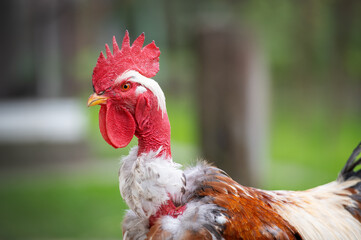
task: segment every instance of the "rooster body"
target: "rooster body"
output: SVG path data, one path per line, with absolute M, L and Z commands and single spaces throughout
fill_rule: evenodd
M 361 180 L 357 177 L 345 180 L 341 177 L 336 181 L 305 191 L 266 191 L 242 186 L 234 181 L 221 170 L 203 162 L 182 172 L 177 164 L 161 158 L 157 158 L 155 152 L 137 158 L 137 146 L 131 150 L 130 155 L 123 159 L 123 164 L 120 170 L 120 186 L 122 195 L 131 208 L 126 215 L 123 224 L 123 228 L 126 239 L 201 239 L 326 239 L 361 239 L 361 223 L 360 198 Z M 124 184 L 131 178 L 131 185 Z
M 128 156 L 124 157 L 119 172 L 119 184 L 121 194 L 129 207 L 123 222 L 123 239 L 337 239 L 361 239 L 361 171 L 354 172 L 354 169 L 361 161 L 356 159 L 361 150 L 360 144 L 354 151 L 336 181 L 305 191 L 266 191 L 239 185 L 221 170 L 204 162 L 185 170 L 172 160 L 170 144 L 170 126 L 167 114 L 164 95 L 158 84 L 152 78 L 159 70 L 159 50 L 153 42 L 143 48 L 144 34 L 140 35 L 131 46 L 127 31 L 120 50 L 113 37 L 113 55 L 106 44 L 107 59 L 101 54 L 93 73 L 94 94 L 88 99 L 88 106 L 101 105 L 99 116 L 99 125 L 103 138 L 115 148 L 126 147 L 134 135 L 138 138 L 138 146 L 132 148 Z

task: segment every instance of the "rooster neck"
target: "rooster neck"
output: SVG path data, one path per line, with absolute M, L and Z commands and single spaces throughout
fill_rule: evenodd
M 167 113 L 163 113 L 161 110 L 157 110 L 152 114 L 148 114 L 148 116 L 142 119 L 137 119 L 138 123 L 135 135 L 138 139 L 138 144 L 139 148 L 138 152 L 138 156 L 152 152 L 159 152 L 156 157 L 163 156 L 171 161 L 171 154 L 170 135 L 171 137 L 170 125 Z
M 161 133 L 156 135 L 152 134 L 148 135 L 138 134 L 135 135 L 138 137 L 138 145 L 139 149 L 138 156 L 145 153 L 146 154 L 151 152 L 155 152 L 159 151 L 157 157 L 162 156 L 163 156 L 170 161 L 171 161 L 172 156 L 171 155 L 170 138 L 169 134 L 163 133 Z

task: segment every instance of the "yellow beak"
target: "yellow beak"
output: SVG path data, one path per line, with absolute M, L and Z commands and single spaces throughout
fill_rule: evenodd
M 101 104 L 106 104 L 108 98 L 103 96 L 100 96 L 95 93 L 93 93 L 88 99 L 88 104 L 87 102 L 88 107 L 89 107 Z

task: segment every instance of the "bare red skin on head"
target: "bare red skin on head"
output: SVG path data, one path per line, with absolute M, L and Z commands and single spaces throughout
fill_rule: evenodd
M 145 37 L 142 33 L 131 45 L 128 31 L 126 31 L 121 48 L 119 48 L 114 36 L 113 39 L 113 54 L 106 43 L 106 57 L 101 52 L 94 70 L 92 79 L 94 91 L 99 95 L 103 95 L 108 97 L 106 105 L 102 105 L 99 114 L 99 125 L 101 133 L 107 143 L 116 148 L 122 148 L 129 144 L 134 134 L 139 138 L 139 149 L 138 154 L 151 151 L 156 151 L 162 146 L 161 154 L 165 153 L 170 156 L 170 128 L 167 114 L 158 109 L 158 103 L 154 95 L 148 91 L 144 94 L 147 96 L 139 97 L 135 92 L 136 86 L 126 92 L 119 91 L 120 84 L 115 83 L 115 80 L 123 73 L 128 70 L 133 70 L 137 71 L 144 76 L 149 78 L 155 76 L 159 69 L 159 58 L 160 52 L 154 41 L 143 47 Z
M 148 90 L 138 95 L 135 91 L 139 84 L 137 83 L 131 83 L 131 89 L 125 92 L 120 90 L 120 85 L 127 81 L 122 82 L 103 94 L 108 97 L 106 105 L 102 105 L 99 114 L 99 125 L 102 136 L 106 142 L 115 148 L 122 148 L 128 145 L 134 135 L 138 138 L 138 147 L 139 145 L 138 155 L 152 151 L 157 151 L 161 148 L 159 155 L 171 156 L 170 143 L 170 126 L 167 113 L 162 111 L 158 106 L 158 101 L 152 92 Z

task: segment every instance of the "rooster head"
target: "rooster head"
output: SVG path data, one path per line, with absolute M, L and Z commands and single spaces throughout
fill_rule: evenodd
M 113 54 L 107 44 L 105 45 L 107 58 L 101 52 L 93 72 L 92 80 L 94 93 L 88 98 L 88 106 L 100 105 L 99 120 L 99 125 L 101 133 L 106 142 L 115 148 L 121 148 L 127 146 L 133 137 L 133 135 L 142 135 L 142 131 L 149 126 L 149 120 L 159 122 L 159 119 L 151 119 L 160 115 L 162 119 L 166 115 L 165 98 L 163 93 L 157 82 L 152 79 L 159 70 L 159 58 L 160 52 L 158 47 L 153 42 L 143 47 L 144 39 L 144 34 L 141 34 L 130 46 L 129 34 L 126 30 L 121 48 L 120 50 L 114 36 L 113 39 Z

